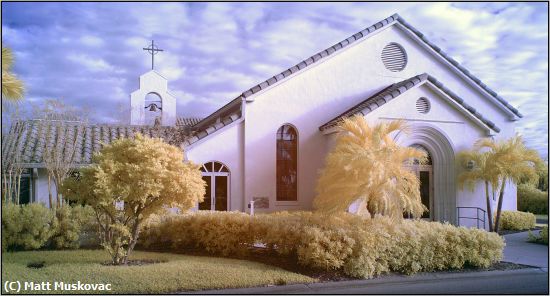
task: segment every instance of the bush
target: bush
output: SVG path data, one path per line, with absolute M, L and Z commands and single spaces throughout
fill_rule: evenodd
M 518 211 L 530 212 L 536 214 L 548 214 L 548 191 L 541 191 L 528 184 L 521 184 L 517 188 Z
M 540 232 L 539 236 L 533 235 L 530 230 L 528 236 L 528 241 L 536 243 L 544 244 L 548 245 L 548 226 L 544 226 Z
M 174 251 L 180 251 L 186 248 L 202 248 L 213 254 L 232 255 L 245 254 L 259 243 L 263 244 L 274 253 L 296 259 L 299 264 L 313 268 L 334 269 L 342 269 L 346 274 L 357 277 L 368 278 L 391 271 L 411 274 L 422 271 L 428 271 L 462 267 L 467 264 L 478 267 L 487 267 L 501 259 L 504 242 L 496 233 L 489 233 L 483 230 L 460 228 L 447 224 L 413 220 L 396 221 L 386 217 L 377 217 L 372 219 L 344 213 L 330 216 L 309 212 L 284 212 L 252 216 L 236 212 L 199 212 L 181 215 L 155 216 L 147 222 L 143 230 L 141 247 L 157 250 L 161 249 Z
M 500 221 L 500 225 L 502 230 L 525 230 L 534 228 L 536 223 L 536 216 L 532 213 L 517 211 L 502 211 Z
M 96 224 L 93 209 L 88 206 L 73 206 L 65 205 L 55 210 L 55 222 L 54 227 L 55 231 L 50 239 L 50 247 L 57 249 L 76 249 L 80 247 L 83 239 L 88 240 L 93 238 L 92 228 Z M 85 246 L 93 246 L 94 242 L 86 241 Z M 95 243 L 99 246 L 99 241 Z
M 26 205 L 17 205 L 9 203 L 2 205 L 2 250 L 18 250 L 22 249 L 27 250 L 37 249 L 44 246 L 53 233 L 55 225 L 53 213 L 43 205 L 35 203 Z
M 66 205 L 54 210 L 47 208 L 43 204 L 34 203 L 26 205 L 22 205 L 8 204 L 2 205 L 2 250 L 31 250 L 46 247 L 58 249 L 73 248 L 79 248 L 82 244 L 89 247 L 98 245 L 96 230 L 94 227 L 96 225 L 92 209 L 88 207 L 77 206 L 73 207 Z

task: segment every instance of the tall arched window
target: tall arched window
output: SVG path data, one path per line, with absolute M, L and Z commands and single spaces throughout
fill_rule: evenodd
M 276 201 L 297 201 L 297 162 L 298 140 L 297 130 L 292 125 L 285 124 L 278 129 L 277 134 L 276 169 L 277 173 L 276 196 Z

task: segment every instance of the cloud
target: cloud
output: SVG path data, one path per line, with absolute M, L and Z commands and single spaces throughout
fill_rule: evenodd
M 182 116 L 206 116 L 250 87 L 392 14 L 398 13 L 427 36 L 431 40 L 521 111 L 526 116 L 516 124 L 529 146 L 537 149 L 546 157 L 548 150 L 548 3 L 253 3 L 20 3 L 2 3 L 2 40 L 13 49 L 16 57 L 14 71 L 26 84 L 28 98 L 36 102 L 49 98 L 62 98 L 69 104 L 95 106 L 95 121 L 115 122 L 120 115 L 118 105 L 127 103 L 129 93 L 137 88 L 139 75 L 150 69 L 150 57 L 142 48 L 148 46 L 153 38 L 164 51 L 155 56 L 155 69 L 170 80 L 169 86 L 178 99 L 178 113 Z
M 89 71 L 94 72 L 114 71 L 114 68 L 110 65 L 104 60 L 100 58 L 94 58 L 88 55 L 84 54 L 70 54 L 67 58 L 72 61 L 82 66 L 86 67 Z

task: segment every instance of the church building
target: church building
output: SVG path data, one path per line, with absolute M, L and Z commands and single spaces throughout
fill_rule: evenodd
M 456 178 L 461 169 L 455 163 L 455 153 L 469 148 L 480 138 L 506 139 L 515 135 L 515 121 L 523 117 L 517 110 L 397 14 L 381 21 L 304 60 L 252 87 L 205 118 L 177 118 L 175 97 L 168 91 L 168 81 L 153 69 L 140 77 L 139 89 L 131 94 L 131 126 L 96 125 L 85 128 L 79 154 L 83 164 L 90 161 L 90 153 L 100 148 L 99 142 L 107 143 L 116 138 L 138 132 L 154 135 L 151 131 L 154 124 L 167 128 L 159 133 L 169 133 L 169 126 L 187 127 L 192 133 L 181 144 L 185 158 L 201 165 L 202 174 L 207 184 L 205 200 L 195 209 L 222 211 L 248 211 L 252 201 L 255 211 L 311 210 L 318 176 L 327 154 L 334 146 L 337 133 L 336 125 L 344 118 L 360 114 L 372 123 L 404 119 L 412 128 L 412 133 L 396 135 L 399 144 L 425 150 L 429 156 L 429 163 L 412 168 L 420 178 L 422 200 L 428 209 L 427 219 L 474 226 L 485 220 L 485 193 L 481 183 L 473 192 L 457 188 Z M 24 144 L 22 149 L 28 152 L 28 168 L 41 161 L 33 154 L 36 149 L 27 145 L 38 145 L 39 132 L 32 133 L 32 126 L 27 139 L 35 137 L 34 144 Z M 36 169 L 34 201 L 44 202 L 44 173 Z M 503 209 L 516 210 L 516 192 L 514 183 L 505 194 Z M 479 217 L 478 221 L 461 217 Z M 358 210 L 352 205 L 350 212 Z

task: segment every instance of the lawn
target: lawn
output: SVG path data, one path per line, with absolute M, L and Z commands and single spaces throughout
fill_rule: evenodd
M 6 253 L 2 253 L 2 275 L 3 285 L 5 281 L 36 282 L 51 282 L 53 287 L 53 281 L 70 283 L 111 284 L 113 290 L 109 293 L 167 293 L 186 290 L 194 290 L 259 286 L 274 284 L 282 284 L 314 282 L 315 279 L 268 265 L 243 260 L 209 257 L 180 255 L 163 253 L 143 252 L 135 251 L 129 259 L 136 260 L 154 260 L 162 262 L 139 266 L 107 266 L 100 264 L 109 261 L 109 255 L 104 250 L 75 250 L 71 251 L 37 251 Z M 43 268 L 28 268 L 27 263 L 46 261 Z M 76 294 L 85 293 L 84 291 L 65 292 L 61 291 L 35 291 L 34 293 L 72 293 Z M 33 293 L 28 290 L 23 293 Z

